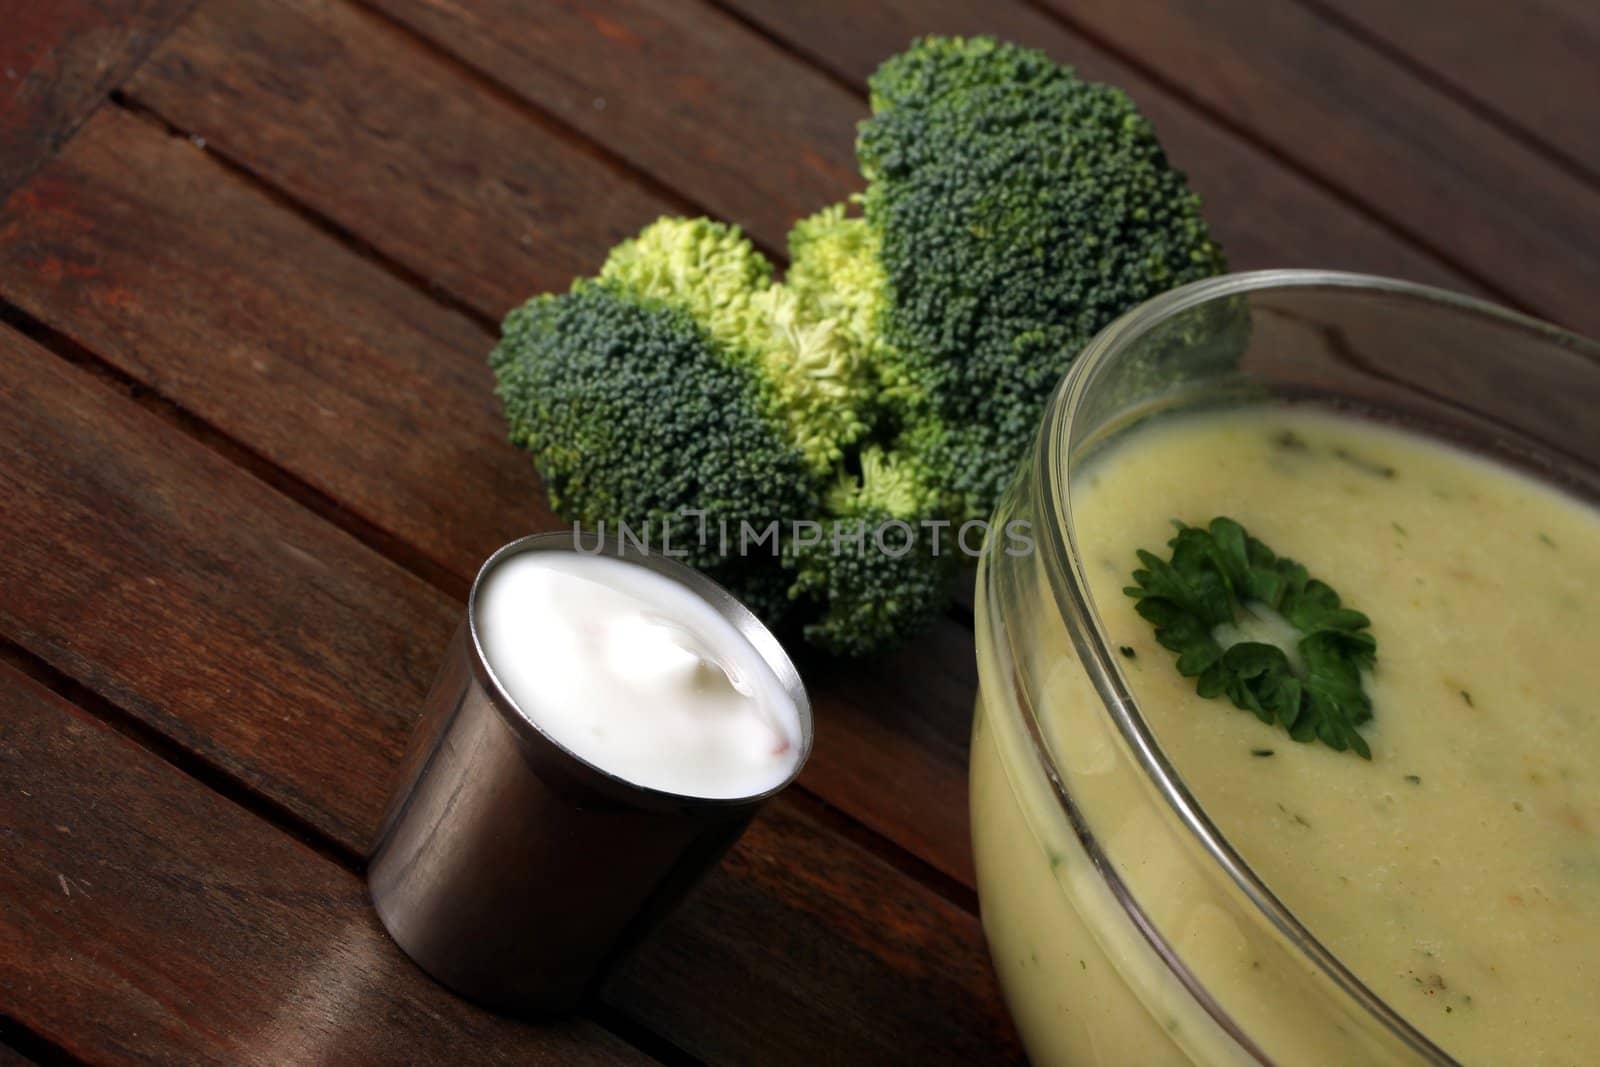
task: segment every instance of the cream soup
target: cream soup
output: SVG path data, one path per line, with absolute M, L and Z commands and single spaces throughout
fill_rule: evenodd
M 1600 659 L 1600 519 L 1587 507 L 1530 479 L 1434 442 L 1359 420 L 1306 412 L 1257 410 L 1171 419 L 1131 433 L 1077 474 L 1071 499 L 1076 536 L 1103 630 L 1121 650 L 1120 667 L 1157 739 L 1218 829 L 1291 912 L 1373 992 L 1450 1054 L 1467 1063 L 1600 1063 Z M 1198 524 L 1229 515 L 1280 554 L 1297 559 L 1371 619 L 1379 657 L 1366 682 L 1375 718 L 1363 728 L 1373 759 L 1299 742 L 1221 699 L 1202 700 L 1123 593 L 1141 546 L 1166 558 L 1172 518 Z M 1009 772 L 981 711 L 973 752 L 974 821 L 987 928 L 1008 997 L 1035 1055 L 1080 1063 L 1225 1058 L 1230 1047 L 1182 992 L 1140 983 L 1136 947 L 1117 943 L 1094 912 L 1112 905 L 1071 880 L 1072 843 L 1023 813 L 1048 804 Z M 1069 787 L 1130 888 L 1226 1012 L 1282 1062 L 1339 1062 L 1360 1022 L 1325 1018 L 1289 955 L 1251 935 L 1235 900 L 1197 875 L 1192 855 L 1167 859 L 1171 828 L 1154 825 L 1149 805 L 1106 769 L 1113 740 L 1093 720 L 1104 717 L 1069 651 L 1062 649 L 1040 715 Z M 1119 969 L 1135 995 L 1119 994 L 1091 972 Z

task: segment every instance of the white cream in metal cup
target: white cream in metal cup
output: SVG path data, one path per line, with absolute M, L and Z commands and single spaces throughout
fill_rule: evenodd
M 488 1006 L 519 1015 L 551 1015 L 573 1010 L 734 842 L 762 802 L 796 778 L 812 746 L 810 707 L 796 669 L 773 635 L 736 599 L 709 578 L 673 560 L 571 531 L 525 537 L 500 549 L 479 569 L 466 612 L 430 692 L 368 872 L 369 889 L 379 917 L 403 951 L 445 986 Z M 685 588 L 735 630 L 779 683 L 798 719 L 796 750 L 788 774 L 769 789 L 743 796 L 698 797 L 637 784 L 578 754 L 516 703 L 495 673 L 480 630 L 478 607 L 484 584 L 507 558 L 533 552 L 596 554 L 638 565 Z

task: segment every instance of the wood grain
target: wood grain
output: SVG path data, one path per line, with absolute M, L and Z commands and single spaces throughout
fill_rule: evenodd
M 1420 243 L 1435 248 L 1478 278 L 1487 279 L 1522 306 L 1581 332 L 1600 333 L 1600 310 L 1592 296 L 1600 286 L 1600 247 L 1590 238 L 1600 230 L 1600 200 L 1592 187 L 1376 51 L 1329 26 L 1310 9 L 1295 3 L 1240 5 L 1191 0 L 1129 5 L 1118 0 L 1048 0 L 1065 18 L 1100 35 L 1232 122 L 1263 139 Z
M 445 1062 L 615 1064 L 648 1060 L 592 1023 L 582 1021 L 534 1027 L 500 1019 L 446 993 L 406 959 L 379 926 L 359 879 L 167 765 L 6 665 L 0 665 L 0 790 L 6 814 L 0 853 L 0 994 L 5 1012 L 69 1054 L 87 1061 L 240 1064 Z
M 613 980 L 610 990 L 653 1027 L 670 1034 L 684 1029 L 717 1035 L 718 1047 L 697 1045 L 695 1051 L 716 1061 L 813 1066 L 818 1063 L 916 1063 L 1001 1064 L 1021 1060 L 990 971 L 981 936 L 970 915 L 947 902 L 883 891 L 883 866 L 855 848 L 819 835 L 810 821 L 781 803 L 768 810 L 725 865 L 736 877 L 709 884 L 689 905 L 687 920 L 663 932 L 651 948 Z M 816 972 L 828 974 L 828 986 L 850 991 L 832 997 L 824 1012 L 813 1002 Z M 768 1013 L 793 1020 L 780 1035 Z M 692 997 L 680 995 L 686 985 L 696 990 Z M 778 902 L 805 901 L 800 908 Z
M 350 852 L 363 852 L 375 831 L 413 714 L 462 605 L 412 578 L 94 380 L 11 334 L 0 334 L 0 489 L 10 506 L 0 537 L 0 632 L 206 763 L 231 773 Z M 829 1048 L 919 1047 L 929 1031 L 943 1036 L 938 1061 L 969 1062 L 980 1048 L 1009 1059 L 1016 1047 L 984 956 L 976 919 L 781 801 L 772 804 L 724 865 L 634 964 L 636 979 L 607 996 L 609 1004 L 695 1054 L 723 1062 L 813 1059 Z M 807 965 L 774 969 L 765 960 L 773 950 Z
M 9 0 L 0 14 L 0 155 L 0 199 L 22 183 L 33 170 L 71 136 L 81 121 L 165 33 L 195 0 Z
M 0 211 L 0 293 L 108 361 L 455 573 L 470 574 L 495 546 L 552 522 L 530 462 L 507 445 L 485 358 L 493 338 L 481 326 L 443 307 L 217 167 L 189 139 L 168 137 L 123 111 L 112 109 L 98 113 L 65 151 Z
M 574 148 L 371 18 L 318 0 L 224 0 L 196 11 L 128 85 L 129 95 L 271 181 L 488 315 L 497 316 L 530 291 L 564 289 L 575 274 L 591 272 L 624 224 L 629 231 L 670 206 L 663 202 L 615 203 L 616 177 L 585 170 Z M 1028 8 L 963 0 L 861 4 L 830 2 L 799 5 L 759 0 L 736 0 L 741 13 L 803 50 L 824 49 L 823 62 L 859 86 L 878 62 L 922 30 L 958 33 L 992 32 L 1041 47 L 1097 78 L 1128 87 L 1157 122 L 1175 159 L 1190 172 L 1235 267 L 1326 266 L 1373 271 L 1470 289 L 1471 284 L 1202 119 L 1159 89 Z M 797 99 L 810 95 L 819 79 L 815 72 L 790 63 L 770 73 L 791 81 Z M 542 238 L 538 223 L 554 215 L 563 221 L 559 239 Z M 833 121 L 852 130 L 863 108 L 854 102 Z M 529 191 L 526 201 L 504 195 L 507 182 Z M 843 183 L 828 196 L 841 199 L 852 187 Z M 549 171 L 539 186 L 526 176 Z
M 1463 96 L 1517 124 L 1522 133 L 1575 162 L 1592 180 L 1600 179 L 1600 116 L 1596 110 L 1596 89 L 1600 87 L 1595 58 L 1600 55 L 1600 7 L 1589 0 L 1522 0 L 1514 5 L 1490 0 L 1410 0 L 1404 4 L 1380 0 L 1341 0 L 1333 10 L 1444 81 Z
M 853 156 L 854 122 L 865 109 L 849 92 L 814 74 L 755 34 L 699 3 L 652 3 L 647 0 L 555 0 L 540 5 L 535 19 L 520 0 L 483 0 L 445 4 L 424 0 L 366 0 L 468 61 L 501 84 L 719 216 L 746 227 L 771 248 L 781 249 L 790 222 L 841 198 L 858 184 Z
M 495 320 L 534 291 L 563 290 L 576 275 L 594 273 L 612 245 L 680 205 L 650 193 L 524 108 L 481 86 L 403 31 L 343 3 L 323 0 L 220 0 L 197 9 L 126 85 L 126 94 L 261 176 L 403 265 Z
M 440 594 L 152 417 L 7 331 L 0 339 L 0 498 L 7 502 L 0 537 L 0 632 L 199 757 L 310 823 L 354 853 L 364 853 L 416 708 L 457 620 L 457 608 Z
M 871 663 L 830 662 L 815 656 L 802 657 L 801 667 L 816 713 L 819 740 L 800 781 L 825 800 L 969 888 L 975 886 L 967 797 L 967 757 L 976 687 L 976 665 L 971 626 L 943 619 L 902 651 Z
M 186 139 L 167 137 L 131 115 L 110 110 L 97 117 L 71 147 L 0 213 L 0 293 L 94 352 L 442 565 L 460 592 L 488 552 L 521 533 L 555 526 L 527 456 L 508 446 L 484 359 L 493 337 L 407 287 L 213 164 Z M 807 670 L 822 742 L 803 784 L 947 873 L 970 884 L 971 866 L 964 787 L 965 737 L 975 683 L 969 631 L 948 621 L 937 641 L 946 652 L 936 671 L 913 652 L 883 663 Z M 886 780 L 941 785 L 916 805 L 877 784 Z
M 1088 77 L 1126 89 L 1155 126 L 1172 161 L 1184 170 L 1204 202 L 1205 216 L 1234 270 L 1280 267 L 1322 267 L 1378 273 L 1474 292 L 1471 281 L 1278 163 L 1271 156 L 1205 119 L 1151 80 L 1052 19 L 1012 0 L 885 0 L 864 5 L 847 0 L 819 0 L 801 5 L 777 0 L 728 0 L 729 7 L 860 87 L 885 57 L 903 48 L 915 36 L 931 33 L 965 35 L 990 34 L 1043 50 Z

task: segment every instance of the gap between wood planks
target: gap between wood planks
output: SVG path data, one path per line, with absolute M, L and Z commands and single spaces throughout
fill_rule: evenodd
M 1300 4 L 1331 25 L 1469 112 L 1577 179 L 1600 189 L 1600 174 L 1556 144 L 1548 141 L 1487 101 L 1462 88 L 1457 82 L 1419 60 L 1324 0 L 1297 0 Z
M 1042 0 L 1021 0 L 1040 15 L 1052 21 L 1145 76 L 1196 114 L 1267 156 L 1288 171 L 1391 234 L 1466 278 L 1504 305 L 1532 315 L 1539 314 L 1509 293 L 1492 278 L 1461 261 L 1432 241 L 1366 202 L 1235 119 L 1208 104 L 1158 67 L 1145 63 L 1140 57 L 1089 27 L 1071 19 Z
M 82 368 L 159 419 L 202 444 L 403 569 L 455 599 L 464 601 L 471 583 L 387 531 L 356 514 L 323 491 L 285 470 L 238 440 L 19 307 L 0 297 L 0 322 L 77 367 Z
M 197 134 L 179 126 L 139 100 L 118 89 L 110 94 L 111 103 L 171 137 L 189 140 L 202 150 L 208 159 L 280 208 L 307 222 L 358 256 L 453 312 L 467 319 L 491 336 L 498 334 L 499 324 L 494 318 L 401 262 L 386 255 L 369 241 L 338 222 L 297 199 L 228 154 L 212 146 Z
M 33 1065 L 40 1067 L 89 1067 L 87 1062 L 58 1046 L 9 1014 L 0 1011 L 0 1067 L 5 1067 L 13 1062 L 5 1053 L 14 1052 L 18 1066 Z
M 107 100 L 105 88 L 87 92 L 97 86 L 114 86 L 117 79 L 128 77 L 161 48 L 173 29 L 188 18 L 199 0 L 177 0 L 169 8 L 154 4 L 142 10 L 118 9 L 115 3 L 96 4 L 97 12 L 78 11 L 88 19 L 73 26 L 74 16 L 61 6 L 67 24 L 57 23 L 55 28 L 75 31 L 78 37 L 56 36 L 41 40 L 22 40 L 26 54 L 46 68 L 55 68 L 45 79 L 52 82 L 47 93 L 49 101 L 13 99 L 21 103 L 22 125 L 12 133 L 25 133 L 30 109 L 45 122 L 35 129 L 35 135 L 48 141 L 48 150 L 26 154 L 19 160 L 10 161 L 17 169 L 7 171 L 6 160 L 0 160 L 0 202 L 28 182 Z M 75 55 L 77 45 L 86 42 L 90 51 L 99 50 L 88 85 L 73 84 L 84 77 L 82 56 Z M 39 69 L 21 71 L 22 84 L 10 86 L 8 92 L 26 92 L 25 85 Z M 15 79 L 19 72 L 6 69 L 7 80 Z M 51 111 L 60 125 L 50 125 Z
M 686 216 L 714 216 L 713 212 L 698 200 L 588 136 L 550 111 L 517 92 L 490 73 L 475 66 L 393 14 L 364 0 L 346 0 L 348 6 L 394 30 L 420 50 L 440 61 L 470 84 L 510 107 L 582 154 L 600 162 L 626 180 L 672 205 L 674 209 Z M 769 246 L 747 233 L 748 237 L 764 255 L 781 265 L 787 263 L 786 254 Z M 483 316 L 474 314 L 475 321 Z
M 1280 147 L 1210 105 L 1156 67 L 1092 29 L 1072 19 L 1042 0 L 1013 0 L 1109 56 L 1145 76 L 1193 114 L 1254 149 L 1288 171 L 1393 236 L 1474 283 L 1500 303 L 1530 314 L 1538 314 L 1483 273 L 1466 265 L 1449 252 L 1284 152 Z M 834 67 L 826 58 L 792 42 L 722 0 L 703 0 L 707 5 L 865 101 L 868 96 L 852 76 Z M 1345 32 L 1359 45 L 1372 50 L 1435 89 L 1435 78 L 1423 77 L 1413 62 L 1403 62 L 1392 48 L 1376 48 L 1366 35 L 1350 31 L 1341 20 L 1327 19 L 1337 32 Z M 1456 90 L 1446 93 L 1454 102 L 1477 115 L 1483 108 Z M 1583 179 L 1592 179 L 1586 171 L 1560 156 L 1561 168 Z M 1531 135 L 1496 115 L 1496 125 L 1505 125 L 1522 140 L 1531 140 Z M 1321 17 L 1324 10 L 1311 0 L 1297 0 Z M 1537 147 L 1548 156 L 1552 150 L 1541 142 Z
M 825 57 L 795 42 L 791 42 L 723 0 L 702 0 L 703 3 L 730 21 L 734 22 L 780 51 L 799 61 L 836 86 L 864 103 L 869 102 L 869 95 L 864 86 L 847 73 L 836 69 Z
M 172 767 L 297 840 L 340 867 L 359 874 L 364 869 L 365 859 L 303 818 L 194 751 L 188 751 L 156 729 L 51 665 L 44 659 L 11 640 L 0 637 L 0 664 L 7 664 L 138 745 Z

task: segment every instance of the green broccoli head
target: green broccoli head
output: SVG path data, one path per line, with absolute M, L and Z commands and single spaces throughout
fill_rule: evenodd
M 818 543 L 793 545 L 785 560 L 795 573 L 794 595 L 818 605 L 804 631 L 810 642 L 835 653 L 861 654 L 889 646 L 920 628 L 946 606 L 958 559 L 947 536 L 941 552 L 934 544 L 930 524 L 945 522 L 952 511 L 948 473 L 943 467 L 943 433 L 924 404 L 919 415 L 885 388 L 884 326 L 890 303 L 876 233 L 838 204 L 796 223 L 789 234 L 790 266 L 785 283 L 811 318 L 838 323 L 857 349 L 859 388 L 870 401 L 862 409 L 867 428 L 834 471 L 824 492 Z
M 515 441 L 533 452 L 554 505 L 568 520 L 646 525 L 779 627 L 796 626 L 823 649 L 857 656 L 893 647 L 942 609 L 961 559 L 953 532 L 963 520 L 988 517 L 1033 437 L 1047 397 L 1078 350 L 1117 315 L 1150 296 L 1223 267 L 1182 176 L 1168 164 L 1149 126 L 1122 92 L 1081 80 L 1040 53 L 982 39 L 925 38 L 885 64 L 871 80 L 873 115 L 861 125 L 857 153 L 868 184 L 859 215 L 839 204 L 794 225 L 785 280 L 738 229 L 705 219 L 662 219 L 614 250 L 597 276 L 511 312 L 491 360 Z
M 786 423 L 787 431 L 814 473 L 820 476 L 843 459 L 846 449 L 864 433 L 868 392 L 861 387 L 864 376 L 860 346 L 841 320 L 811 313 L 791 287 L 772 284 L 772 265 L 737 229 L 708 219 L 661 219 L 612 251 L 599 277 L 647 299 L 681 308 L 702 326 L 727 361 L 746 366 L 768 385 L 767 408 Z
M 887 648 L 930 622 L 948 604 L 951 583 L 959 564 L 937 472 L 928 466 L 918 442 L 902 438 L 893 449 L 873 444 L 862 449 L 857 458 L 858 471 L 841 470 L 825 492 L 816 541 L 809 544 L 795 538 L 784 560 L 795 574 L 794 596 L 812 599 L 821 609 L 811 613 L 804 634 L 811 643 L 831 652 L 858 656 Z
M 886 511 L 864 509 L 850 517 L 835 516 L 818 525 L 815 541 L 797 539 L 785 556 L 794 578 L 790 594 L 815 606 L 802 630 L 807 642 L 827 652 L 854 657 L 871 655 L 891 648 L 930 623 L 948 605 L 952 580 L 959 569 L 958 556 L 950 549 L 939 555 L 931 552 L 931 532 L 916 519 L 904 520 Z M 952 536 L 946 528 L 941 533 L 947 547 Z
M 509 314 L 490 359 L 514 442 L 532 452 L 553 506 L 565 519 L 614 533 L 619 522 L 717 578 L 774 627 L 803 626 L 818 645 L 860 655 L 884 648 L 943 605 L 946 592 L 934 562 L 878 551 L 874 535 L 879 520 L 921 521 L 929 495 L 926 484 L 912 489 L 913 462 L 894 467 L 863 441 L 875 408 L 859 325 L 822 290 L 773 284 L 771 265 L 736 229 L 706 220 L 662 219 L 614 250 L 595 280 L 579 280 L 566 294 L 538 296 Z M 874 523 L 860 542 L 849 539 L 835 563 L 833 519 Z M 897 596 L 891 587 L 916 573 L 924 570 Z
M 858 217 L 848 217 L 845 205 L 834 205 L 795 223 L 788 236 L 790 264 L 785 281 L 811 320 L 836 320 L 855 345 L 865 374 L 872 375 L 871 367 L 882 343 L 883 317 L 888 305 L 886 281 L 878 251 L 877 235 Z
M 876 234 L 887 293 L 879 374 L 913 405 L 926 405 L 946 428 L 951 487 L 973 517 L 991 513 L 1036 429 L 1045 401 L 1072 358 L 1093 335 L 1130 307 L 1171 287 L 1219 272 L 1224 264 L 1181 173 L 1168 163 L 1153 130 L 1124 92 L 1083 80 L 1042 53 L 991 40 L 929 37 L 884 63 L 870 80 L 872 115 L 861 126 L 856 150 L 868 186 L 862 202 L 866 226 Z
M 774 389 L 750 367 L 731 359 L 687 309 L 642 295 L 615 281 L 579 281 L 567 295 L 537 297 L 506 317 L 501 340 L 490 356 L 514 442 L 532 452 L 554 509 L 568 520 L 615 537 L 620 522 L 659 551 L 664 546 L 734 590 L 761 616 L 780 625 L 789 611 L 788 591 L 771 558 L 720 553 L 718 536 L 703 537 L 703 525 L 763 530 L 771 523 L 818 508 L 816 480 L 775 414 Z

